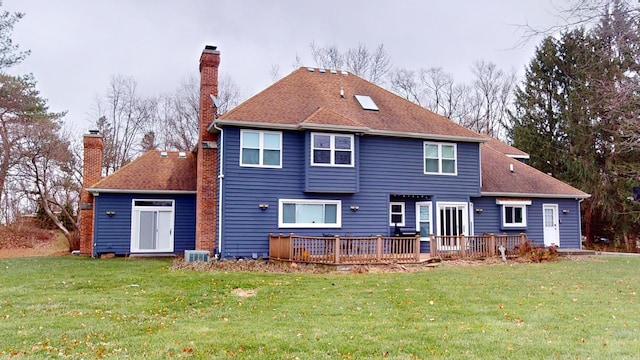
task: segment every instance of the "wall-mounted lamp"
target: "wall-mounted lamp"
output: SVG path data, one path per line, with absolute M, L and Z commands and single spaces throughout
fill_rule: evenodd
M 258 204 L 258 207 L 262 210 L 266 210 L 269 206 L 270 205 L 265 203 L 262 203 Z
M 115 215 L 115 211 L 107 211 L 106 214 L 107 216 L 111 217 Z
M 483 212 L 483 209 L 481 208 L 475 208 L 475 212 L 479 214 Z
M 357 205 L 351 205 L 350 207 L 351 211 L 355 212 L 359 210 L 359 206 Z
M 563 209 L 562 212 L 563 214 L 567 214 L 571 211 L 567 209 Z

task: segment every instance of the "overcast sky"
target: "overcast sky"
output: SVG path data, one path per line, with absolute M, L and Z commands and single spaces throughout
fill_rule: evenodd
M 412 69 L 441 67 L 458 81 L 468 81 L 471 77 L 470 67 L 475 60 L 484 59 L 506 70 L 515 69 L 521 75 L 540 38 L 517 47 L 523 36 L 517 25 L 526 23 L 544 28 L 560 21 L 555 15 L 563 0 L 440 0 L 390 0 L 326 1 L 280 0 L 273 1 L 255 0 L 127 0 L 2 0 L 3 10 L 25 12 L 25 17 L 17 24 L 13 34 L 14 41 L 32 54 L 21 64 L 9 71 L 15 74 L 34 73 L 42 97 L 48 99 L 51 111 L 69 111 L 65 119 L 79 132 L 85 132 L 95 124 L 95 97 L 105 93 L 113 75 L 133 76 L 144 95 L 154 95 L 173 92 L 185 77 L 197 74 L 199 56 L 205 44 L 216 45 L 221 52 L 220 74 L 227 75 L 239 85 L 246 98 L 271 84 L 271 68 L 277 64 L 283 77 L 291 71 L 297 54 L 305 65 L 313 66 L 308 46 L 312 40 L 319 46 L 336 44 L 342 50 L 364 43 L 370 50 L 383 43 L 395 67 Z

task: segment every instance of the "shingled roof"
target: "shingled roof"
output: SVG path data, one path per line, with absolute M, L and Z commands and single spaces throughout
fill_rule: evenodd
M 529 159 L 529 154 L 523 151 L 508 144 L 488 135 L 484 135 L 490 140 L 486 144 L 487 146 L 492 148 L 512 158 L 521 159 Z
M 179 192 L 196 193 L 196 155 L 190 152 L 184 153 L 181 157 L 179 152 L 166 152 L 166 157 L 160 150 L 149 151 L 87 189 L 91 192 L 139 192 L 156 193 Z
M 534 168 L 510 157 L 492 147 L 488 143 L 481 146 L 482 180 L 481 194 L 484 196 L 515 196 L 538 197 L 573 198 L 577 199 L 584 198 L 589 198 L 588 194 Z
M 233 125 L 290 129 L 319 129 L 356 132 L 374 135 L 427 138 L 457 141 L 486 142 L 486 138 L 448 119 L 400 97 L 374 84 L 348 72 L 300 68 L 220 117 L 215 122 L 219 125 Z M 354 95 L 368 95 L 380 110 L 370 110 L 364 109 Z

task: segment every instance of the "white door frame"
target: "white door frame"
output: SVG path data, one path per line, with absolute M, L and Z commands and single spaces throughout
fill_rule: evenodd
M 166 199 L 132 199 L 131 235 L 130 250 L 133 253 L 162 253 L 174 251 L 174 230 L 175 201 Z M 141 213 L 150 212 L 155 214 L 156 223 L 155 234 L 157 244 L 155 248 L 151 249 L 140 249 L 140 233 L 141 229 L 140 222 Z M 157 206 L 153 203 L 162 204 Z M 163 214 L 162 220 L 160 214 Z
M 433 234 L 433 207 L 431 201 L 422 201 L 420 202 L 416 202 L 415 206 L 416 212 L 415 210 L 416 218 L 416 231 L 420 236 L 421 241 L 430 241 L 430 235 Z M 427 207 L 429 210 L 429 225 L 428 234 L 425 236 L 422 235 L 420 226 L 421 222 L 421 213 L 420 211 L 421 207 Z
M 439 250 L 460 250 L 459 235 L 463 235 L 467 236 L 469 233 L 469 203 L 465 202 L 436 202 L 436 231 L 438 236 L 444 236 L 443 231 L 444 230 L 441 225 L 441 211 L 445 208 L 452 208 L 454 207 L 458 210 L 462 210 L 461 218 L 462 224 L 459 224 L 463 227 L 460 229 L 454 229 L 455 234 L 451 234 L 453 237 L 448 240 L 438 242 L 437 246 Z
M 543 204 L 542 206 L 543 220 L 543 227 L 544 245 L 547 246 L 554 246 L 552 245 L 560 246 L 558 204 Z M 550 220 L 547 216 L 547 210 L 551 210 L 550 214 L 552 218 Z

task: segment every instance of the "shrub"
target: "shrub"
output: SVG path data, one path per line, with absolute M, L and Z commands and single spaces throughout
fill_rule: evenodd
M 519 245 L 515 247 L 519 259 L 523 261 L 533 262 L 537 263 L 557 260 L 559 254 L 556 246 L 546 247 L 537 245 L 533 245 L 533 240 L 529 240 L 524 243 Z

